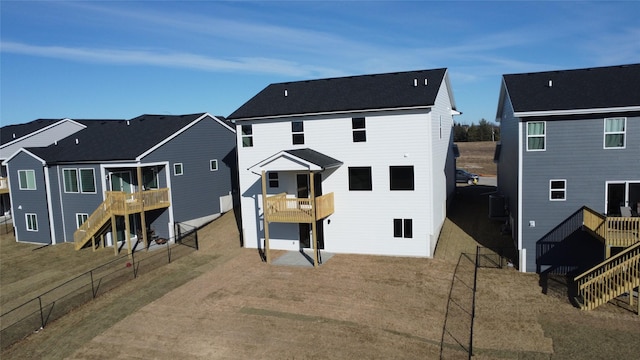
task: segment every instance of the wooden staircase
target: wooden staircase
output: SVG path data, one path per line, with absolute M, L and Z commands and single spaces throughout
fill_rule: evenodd
M 613 299 L 626 293 L 630 294 L 629 299 L 631 306 L 633 299 L 633 292 L 635 288 L 640 287 L 640 218 L 634 218 L 606 217 L 588 208 L 584 208 L 584 228 L 602 241 L 606 247 L 606 260 L 578 276 L 574 280 L 577 287 L 577 293 L 576 300 L 582 309 L 591 310 Z M 627 247 L 623 251 L 612 257 L 609 257 L 611 247 Z
M 91 240 L 101 233 L 109 221 L 116 216 L 127 216 L 131 214 L 157 209 L 170 207 L 169 194 L 169 188 L 155 190 L 149 190 L 141 192 L 131 193 L 108 191 L 106 195 L 105 199 L 79 228 L 75 231 L 74 236 L 75 249 L 78 250 L 82 248 Z

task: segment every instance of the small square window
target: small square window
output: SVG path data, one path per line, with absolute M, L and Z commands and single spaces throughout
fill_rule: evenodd
M 80 228 L 84 222 L 86 222 L 88 218 L 88 214 L 84 213 L 77 213 L 76 216 L 77 228 Z
M 216 159 L 212 159 L 214 160 L 210 160 L 210 171 L 217 171 L 218 169 L 218 160 Z
M 393 219 L 394 229 L 394 237 L 399 238 L 412 238 L 412 219 Z
M 269 187 L 271 188 L 275 188 L 279 187 L 279 177 L 277 172 L 269 172 L 268 175 L 268 179 Z
M 18 171 L 19 181 L 19 186 L 20 190 L 36 190 L 35 174 L 35 170 L 20 170 Z
M 173 165 L 174 171 L 174 176 L 183 175 L 183 164 L 181 163 L 176 163 Z
M 37 232 L 38 230 L 37 215 L 32 213 L 26 213 L 25 216 L 26 223 L 26 227 L 27 231 L 32 231 Z
M 414 190 L 414 166 L 390 166 L 390 190 Z
M 371 167 L 349 167 L 348 171 L 349 181 L 349 190 L 356 191 L 372 191 L 372 184 Z
M 562 201 L 566 200 L 566 180 L 550 180 L 550 200 L 553 201 Z
M 359 118 L 352 118 L 353 143 L 354 142 L 366 142 L 366 127 L 365 120 L 364 116 Z

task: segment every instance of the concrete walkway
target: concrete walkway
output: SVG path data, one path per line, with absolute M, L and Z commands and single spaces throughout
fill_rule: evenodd
M 275 265 L 293 266 L 312 267 L 314 262 L 312 249 L 303 251 L 290 251 L 285 253 L 279 257 L 273 260 L 272 264 Z M 321 250 L 320 252 L 319 261 L 321 265 L 335 255 Z

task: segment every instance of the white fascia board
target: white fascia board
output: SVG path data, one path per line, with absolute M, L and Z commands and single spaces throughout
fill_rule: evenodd
M 274 161 L 279 158 L 286 158 L 292 162 L 300 163 L 303 166 L 310 171 L 318 171 L 323 170 L 318 165 L 304 160 L 285 151 L 281 151 L 271 156 L 248 168 L 247 170 L 257 175 L 261 175 L 262 170 L 271 171 L 278 171 L 278 169 L 268 169 L 268 164 Z
M 31 152 L 23 148 L 20 148 L 5 160 L 2 163 L 2 165 L 7 165 L 9 161 L 20 153 L 23 152 L 34 158 L 40 162 L 44 166 L 46 165 L 46 161 L 37 156 Z
M 345 111 L 326 112 L 310 113 L 303 113 L 291 114 L 268 116 L 264 116 L 245 118 L 232 119 L 231 121 L 235 122 L 240 121 L 263 120 L 277 119 L 294 117 L 315 116 L 333 115 L 348 114 L 370 112 L 397 111 L 407 110 L 426 109 L 430 109 L 435 105 L 424 105 L 426 106 L 402 107 L 391 108 L 369 109 L 365 109 Z
M 206 117 L 214 118 L 207 113 L 205 113 L 199 117 L 195 120 L 190 123 L 170 136 L 166 138 L 148 150 L 144 152 L 135 159 L 136 162 L 140 162 L 142 158 L 143 158 L 157 149 L 168 142 L 184 132 L 188 129 L 196 124 Z
M 629 107 L 621 107 L 601 108 L 579 109 L 557 110 L 531 111 L 514 112 L 514 116 L 519 117 L 548 116 L 567 115 L 601 114 L 627 112 L 631 112 L 640 111 L 640 106 L 631 106 Z

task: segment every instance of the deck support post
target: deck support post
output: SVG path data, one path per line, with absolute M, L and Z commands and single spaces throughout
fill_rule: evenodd
M 116 216 L 112 214 L 111 219 L 111 223 L 112 231 L 111 233 L 112 237 L 112 241 L 114 248 L 114 255 L 117 256 L 118 254 L 117 230 L 116 223 Z
M 266 173 L 263 169 L 261 174 L 262 188 L 262 198 L 263 218 L 265 238 L 264 249 L 263 249 L 266 261 L 269 265 L 271 262 L 270 250 L 269 241 L 269 222 L 267 216 L 266 205 L 267 207 L 266 197 L 267 199 L 266 190 Z
M 128 212 L 125 212 L 125 239 L 126 237 L 128 255 L 131 259 L 132 250 L 131 243 L 130 224 L 130 221 Z
M 139 199 L 141 203 L 141 210 L 140 214 L 141 222 L 141 230 L 142 238 L 145 249 L 148 249 L 148 238 L 146 228 L 145 205 L 143 199 L 142 193 L 143 187 L 143 182 L 142 169 L 139 165 L 137 168 L 138 187 Z
M 312 207 L 312 214 L 313 218 L 311 223 L 312 231 L 312 244 L 314 260 L 314 268 L 318 268 L 318 263 L 317 240 L 317 232 L 316 215 L 315 192 L 314 180 L 314 176 L 313 172 L 309 172 L 309 184 L 310 196 Z

